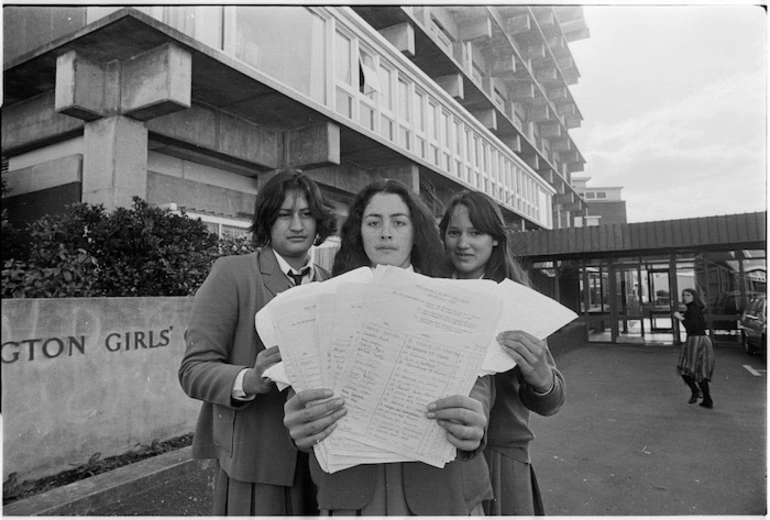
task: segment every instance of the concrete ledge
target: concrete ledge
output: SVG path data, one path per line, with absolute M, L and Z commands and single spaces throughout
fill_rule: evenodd
M 3 516 L 77 516 L 86 515 L 108 504 L 125 499 L 164 482 L 201 468 L 205 461 L 191 459 L 191 447 L 186 447 L 119 468 L 9 504 L 3 507 Z

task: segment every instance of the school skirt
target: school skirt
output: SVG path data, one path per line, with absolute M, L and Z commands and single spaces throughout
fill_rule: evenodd
M 241 481 L 230 478 L 223 469 L 219 466 L 216 476 L 213 496 L 212 515 L 217 516 L 263 516 L 272 515 L 295 516 L 318 516 L 318 511 L 315 495 L 315 488 L 309 473 L 307 458 L 307 454 L 300 452 L 298 456 L 293 487 L 280 486 Z
M 375 490 L 371 501 L 362 510 L 321 510 L 321 516 L 414 516 L 407 504 L 404 489 L 401 464 L 394 463 L 390 464 L 380 464 L 376 476 Z M 469 516 L 484 516 L 483 504 L 479 504 L 469 512 Z
M 541 494 L 534 470 L 530 463 L 519 461 L 492 447 L 488 446 L 484 452 L 490 472 L 490 477 L 495 499 L 484 502 L 484 511 L 487 516 L 508 516 L 512 515 L 541 516 L 545 515 L 544 507 Z
M 680 375 L 692 377 L 698 382 L 705 381 L 709 381 L 712 379 L 715 363 L 712 343 L 709 337 L 705 335 L 698 335 L 688 336 L 682 347 L 677 366 L 678 371 Z

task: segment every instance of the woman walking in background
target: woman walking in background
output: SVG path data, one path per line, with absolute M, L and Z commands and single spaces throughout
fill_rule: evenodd
M 517 364 L 512 370 L 494 375 L 495 401 L 490 414 L 485 454 L 491 475 L 494 499 L 485 503 L 485 513 L 489 515 L 545 515 L 539 487 L 529 458 L 529 445 L 535 436 L 528 426 L 530 411 L 546 416 L 555 414 L 564 403 L 565 387 L 563 376 L 556 368 L 555 363 L 546 343 L 523 331 L 505 331 L 498 336 L 498 340 L 508 354 Z M 507 278 L 529 286 L 527 276 L 509 251 L 504 221 L 496 202 L 481 192 L 465 191 L 452 198 L 439 226 L 446 251 L 456 278 L 478 279 L 483 278 L 499 282 Z
M 709 409 L 713 408 L 713 401 L 710 393 L 709 382 L 712 378 L 715 362 L 712 343 L 710 339 L 706 334 L 705 305 L 696 291 L 688 288 L 683 290 L 682 298 L 686 308 L 684 314 L 678 311 L 674 312 L 674 317 L 682 323 L 688 335 L 682 349 L 677 366 L 679 373 L 692 392 L 689 404 L 697 402 L 699 395 L 699 387 L 703 398 L 699 405 Z

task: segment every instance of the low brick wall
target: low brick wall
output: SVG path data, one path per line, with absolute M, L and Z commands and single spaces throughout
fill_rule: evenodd
M 148 444 L 154 439 L 162 440 L 193 431 L 200 403 L 187 397 L 178 383 L 177 370 L 184 351 L 183 337 L 193 299 L 189 297 L 174 298 L 112 298 L 8 299 L 2 301 L 2 404 L 3 426 L 3 480 L 14 471 L 20 480 L 53 474 L 85 462 L 98 451 L 104 458 L 134 449 L 138 443 Z

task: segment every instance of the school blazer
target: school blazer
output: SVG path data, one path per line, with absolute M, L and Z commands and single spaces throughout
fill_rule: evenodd
M 488 467 L 483 452 L 487 436 L 473 453 L 458 451 L 458 457 L 443 468 L 438 468 L 419 462 L 402 463 L 404 494 L 411 513 L 422 516 L 449 515 L 468 515 L 481 501 L 493 498 Z M 314 454 L 310 458 L 311 475 L 318 488 L 318 508 L 325 510 L 361 510 L 370 502 L 374 493 L 377 465 L 360 465 L 330 474 L 324 472 L 320 467 Z M 495 398 L 495 389 L 490 375 L 478 379 L 470 395 L 482 402 L 487 418 Z
M 177 375 L 182 387 L 189 397 L 203 401 L 193 439 L 192 454 L 194 458 L 217 459 L 228 476 L 241 481 L 283 486 L 293 486 L 297 452 L 283 423 L 286 392 L 279 392 L 275 387 L 266 394 L 258 394 L 253 401 L 242 402 L 232 399 L 232 387 L 238 372 L 254 365 L 257 354 L 266 348 L 255 331 L 255 314 L 278 293 L 290 288 L 291 284 L 280 268 L 272 248 L 265 247 L 252 254 L 223 257 L 216 260 L 207 278 L 196 293 L 188 327 L 185 333 L 186 350 Z M 328 272 L 315 265 L 316 281 L 329 278 Z

